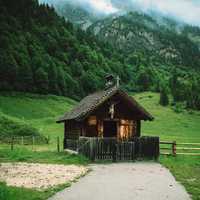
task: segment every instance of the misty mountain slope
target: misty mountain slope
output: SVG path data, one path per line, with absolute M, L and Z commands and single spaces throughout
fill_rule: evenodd
M 191 25 L 187 25 L 183 28 L 182 32 L 185 36 L 186 34 L 189 39 L 190 37 L 190 40 L 194 42 L 194 43 L 198 45 L 199 51 L 200 49 L 200 29 L 199 27 L 189 26 Z
M 68 2 L 66 2 L 62 4 L 57 4 L 56 3 L 55 8 L 59 15 L 63 16 L 66 20 L 68 20 L 73 23 L 78 25 L 82 28 L 85 29 L 89 27 L 92 24 L 100 18 L 96 16 L 96 15 L 90 12 L 88 12 L 85 8 L 84 10 L 81 6 Z
M 77 0 L 73 1 L 69 0 L 40 0 L 38 1 L 42 4 L 44 3 L 53 6 L 58 14 L 62 17 L 63 17 L 67 20 L 81 28 L 85 30 L 86 29 L 95 22 L 100 19 L 104 18 L 105 16 L 104 14 L 95 12 L 91 7 L 90 9 L 90 5 L 85 2 L 84 2 Z
M 199 40 L 198 33 L 194 36 L 193 29 L 188 30 L 187 34 L 179 33 L 174 29 L 178 29 L 178 24 L 170 20 L 165 19 L 160 22 L 145 14 L 140 14 L 136 12 L 132 12 L 126 15 L 115 17 L 108 17 L 95 23 L 89 27 L 90 32 L 91 31 L 102 40 L 108 42 L 113 45 L 113 46 L 122 50 L 125 54 L 129 54 L 133 52 L 143 52 L 148 56 L 150 56 L 156 61 L 167 63 L 170 63 L 188 66 L 196 67 L 200 65 L 200 52 L 198 46 L 195 41 Z

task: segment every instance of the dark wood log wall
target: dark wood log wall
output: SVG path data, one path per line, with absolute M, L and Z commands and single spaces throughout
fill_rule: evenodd
M 81 123 L 79 122 L 74 121 L 76 120 L 72 120 L 68 121 L 65 121 L 65 138 L 68 139 L 78 139 L 81 134 Z
M 141 136 L 141 120 L 137 120 L 136 131 L 136 136 L 139 137 Z

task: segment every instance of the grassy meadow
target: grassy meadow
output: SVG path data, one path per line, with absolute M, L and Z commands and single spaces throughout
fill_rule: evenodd
M 56 119 L 65 112 L 73 107 L 76 102 L 70 99 L 65 97 L 61 97 L 50 95 L 37 95 L 33 94 L 15 93 L 2 93 L 0 96 L 0 115 L 6 118 L 15 122 L 28 124 L 32 127 L 37 129 L 41 134 L 45 136 L 49 136 L 51 140 L 55 141 L 55 139 L 58 135 L 61 139 L 63 136 L 63 124 L 57 124 Z M 0 135 L 1 133 L 1 120 L 0 122 Z
M 16 148 L 12 153 L 7 146 L 0 145 L 0 162 L 13 161 L 52 163 L 73 164 L 85 164 L 88 162 L 84 158 L 76 156 L 71 156 L 65 153 L 60 153 L 52 152 L 51 150 L 56 148 L 56 137 L 59 136 L 62 140 L 64 128 L 62 124 L 56 124 L 55 122 L 58 116 L 71 109 L 76 103 L 76 102 L 68 98 L 49 95 L 38 95 L 18 93 L 0 93 L 0 115 L 12 120 L 25 123 L 35 128 L 42 134 L 49 137 L 53 144 L 37 148 L 45 151 L 38 152 L 29 150 L 25 147 L 21 149 Z M 164 107 L 159 105 L 159 94 L 148 92 L 138 94 L 134 95 L 137 101 L 139 102 L 154 116 L 155 120 L 151 122 L 142 122 L 142 134 L 145 135 L 159 136 L 160 140 L 182 142 L 200 142 L 200 112 L 182 109 L 171 106 Z M 161 156 L 160 161 L 162 164 L 169 168 L 176 178 L 179 181 L 184 185 L 194 200 L 200 199 L 200 157 L 194 156 L 178 156 L 174 157 L 170 156 Z M 44 193 L 5 186 L 0 186 L 0 192 L 3 196 L 2 188 L 7 188 L 12 200 L 15 195 L 20 197 L 15 199 L 28 199 L 45 199 L 48 195 L 52 194 L 52 191 L 47 191 Z M 36 198 L 30 198 L 28 193 L 35 193 L 31 196 Z
M 196 111 L 188 111 L 184 109 L 176 111 L 176 109 L 171 106 L 164 107 L 160 105 L 159 104 L 159 94 L 157 94 L 149 92 L 144 93 L 137 94 L 133 97 L 135 97 L 137 101 L 141 103 L 154 117 L 154 121 L 150 122 L 147 121 L 142 123 L 142 134 L 145 135 L 152 135 L 159 136 L 161 141 L 162 140 L 166 141 L 189 142 L 199 142 L 200 144 L 200 112 Z

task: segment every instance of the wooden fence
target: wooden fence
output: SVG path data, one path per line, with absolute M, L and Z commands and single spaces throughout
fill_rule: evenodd
M 14 145 L 37 145 L 48 144 L 50 139 L 50 138 L 45 137 L 41 136 L 19 136 L 5 137 L 1 136 L 3 137 L 0 137 L 0 144 L 7 144 L 11 145 L 11 149 L 12 149 Z
M 160 154 L 165 155 L 171 155 L 175 156 L 178 155 L 185 155 L 196 156 L 200 156 L 200 143 L 176 143 L 175 141 L 173 142 L 161 141 L 160 144 Z
M 92 160 L 110 160 L 114 161 L 121 160 L 133 160 L 137 158 L 144 158 L 157 159 L 159 156 L 159 138 L 157 137 L 146 137 L 134 138 L 133 140 L 129 141 L 119 141 L 115 138 L 96 138 L 80 137 L 79 140 L 65 140 L 64 142 L 68 150 L 69 149 L 74 150 L 84 155 Z

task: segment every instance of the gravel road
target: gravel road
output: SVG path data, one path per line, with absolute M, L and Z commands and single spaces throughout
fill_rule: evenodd
M 80 179 L 77 183 L 73 183 L 71 187 L 64 190 L 58 193 L 48 200 L 134 200 L 190 200 L 190 197 L 182 185 L 178 183 L 169 171 L 169 170 L 157 163 L 151 162 L 137 162 L 133 163 L 126 163 L 104 164 L 91 165 L 92 171 L 86 176 Z

